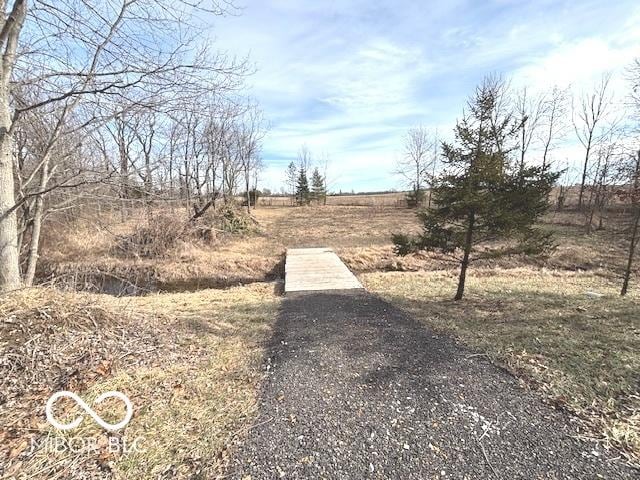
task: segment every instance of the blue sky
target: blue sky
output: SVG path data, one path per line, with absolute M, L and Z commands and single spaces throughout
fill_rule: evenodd
M 612 87 L 621 99 L 626 85 L 621 72 L 640 52 L 640 3 L 631 0 L 611 1 L 457 1 L 353 0 L 331 1 L 245 0 L 238 15 L 213 20 L 217 47 L 237 56 L 248 55 L 258 71 L 248 80 L 251 95 L 259 101 L 272 128 L 264 141 L 263 155 L 267 167 L 262 176 L 264 186 L 278 190 L 283 182 L 284 170 L 302 144 L 306 144 L 317 158 L 329 157 L 329 182 L 332 190 L 357 191 L 402 188 L 401 179 L 393 176 L 394 164 L 402 154 L 403 137 L 408 128 L 420 124 L 437 129 L 442 137 L 450 136 L 452 128 L 474 86 L 488 73 L 501 73 L 516 87 L 525 85 L 534 90 L 570 85 L 576 94 L 598 80 L 604 71 L 614 72 Z M 578 147 L 571 137 L 554 155 L 573 161 L 580 156 Z

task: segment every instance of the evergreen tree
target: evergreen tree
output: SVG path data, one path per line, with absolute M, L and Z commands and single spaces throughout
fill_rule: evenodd
M 415 238 L 401 233 L 392 235 L 396 254 L 403 255 L 419 250 L 438 251 L 453 255 L 461 253 L 458 285 L 455 300 L 463 298 L 467 268 L 473 260 L 517 253 L 534 254 L 542 253 L 552 247 L 550 235 L 535 228 L 535 222 L 547 211 L 549 194 L 558 174 L 550 173 L 547 167 L 522 167 L 511 161 L 509 144 L 518 133 L 509 114 L 503 111 L 504 83 L 490 77 L 479 87 L 468 103 L 468 113 L 455 127 L 455 144 L 443 144 L 444 172 L 434 180 L 432 206 L 418 215 L 423 225 L 423 232 Z M 498 240 L 501 246 L 487 246 Z M 483 243 L 483 249 L 476 248 Z
M 301 167 L 298 177 L 296 189 L 296 201 L 298 205 L 308 205 L 311 200 L 311 194 L 309 188 L 309 184 L 305 168 Z
M 407 203 L 407 208 L 416 208 L 420 207 L 424 200 L 426 196 L 424 190 L 420 188 L 416 188 L 415 185 L 405 196 Z
M 324 199 L 326 198 L 326 191 L 325 180 L 319 172 L 317 168 L 315 168 L 312 174 L 311 185 L 311 193 L 312 199 L 320 203 L 324 203 Z

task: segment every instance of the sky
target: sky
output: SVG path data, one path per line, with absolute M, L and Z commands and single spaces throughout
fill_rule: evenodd
M 401 178 L 393 174 L 397 161 L 403 156 L 403 140 L 409 128 L 419 125 L 438 131 L 439 138 L 451 138 L 456 119 L 461 116 L 467 98 L 486 74 L 500 74 L 516 89 L 525 86 L 532 91 L 570 86 L 575 94 L 586 91 L 607 72 L 614 74 L 611 87 L 621 102 L 625 92 L 624 68 L 636 57 L 640 57 L 640 3 L 636 0 L 584 1 L 450 0 L 446 1 L 402 0 L 343 0 L 337 1 L 243 0 L 236 15 L 212 19 L 216 47 L 238 57 L 248 56 L 256 71 L 247 81 L 250 95 L 258 101 L 270 126 L 263 143 L 263 159 L 266 167 L 261 176 L 262 185 L 277 192 L 284 184 L 284 170 L 305 143 L 320 164 L 328 158 L 327 181 L 331 191 L 375 191 L 404 188 Z M 574 138 L 569 138 L 554 154 L 558 162 L 579 163 L 580 149 Z

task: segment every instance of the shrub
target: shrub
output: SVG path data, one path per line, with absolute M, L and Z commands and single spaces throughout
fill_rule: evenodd
M 243 233 L 248 231 L 255 225 L 255 221 L 245 212 L 231 205 L 224 205 L 214 215 L 215 226 L 222 231 L 232 233 Z
M 177 244 L 178 240 L 185 235 L 187 235 L 187 225 L 175 218 L 165 215 L 159 215 L 143 223 L 136 226 L 131 234 L 119 238 L 116 244 L 116 248 L 127 256 L 149 258 L 154 258 L 166 256 Z
M 116 251 L 122 255 L 135 258 L 160 258 L 169 256 L 179 245 L 181 241 L 185 243 L 208 242 L 214 241 L 218 232 L 223 233 L 238 234 L 250 231 L 256 224 L 255 220 L 245 212 L 232 205 L 225 205 L 214 211 L 210 210 L 198 219 L 191 221 L 167 215 L 158 215 L 137 225 L 131 234 L 118 237 L 116 244 Z
M 416 191 L 409 191 L 406 195 L 406 199 L 408 208 L 416 208 L 420 207 L 423 203 L 425 199 L 426 195 L 424 190 L 420 189 Z

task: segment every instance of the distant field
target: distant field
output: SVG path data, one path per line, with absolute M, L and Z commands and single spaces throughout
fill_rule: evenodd
M 400 207 L 406 207 L 405 192 L 393 192 L 391 193 L 352 195 L 328 195 L 326 203 L 327 206 L 377 206 Z M 290 197 L 260 197 L 258 201 L 258 206 L 292 206 L 294 200 Z
M 389 192 L 391 193 L 368 194 L 328 195 L 326 204 L 333 206 L 382 206 L 404 208 L 406 207 L 406 196 L 407 192 Z M 259 206 L 270 206 L 277 207 L 292 206 L 294 202 L 292 198 L 288 196 L 264 196 L 259 198 L 258 203 Z M 565 205 L 569 206 L 576 205 L 578 201 L 579 189 L 577 186 L 567 187 L 565 194 Z M 552 191 L 550 197 L 550 201 L 552 205 L 557 204 L 560 191 L 560 187 L 555 187 Z

